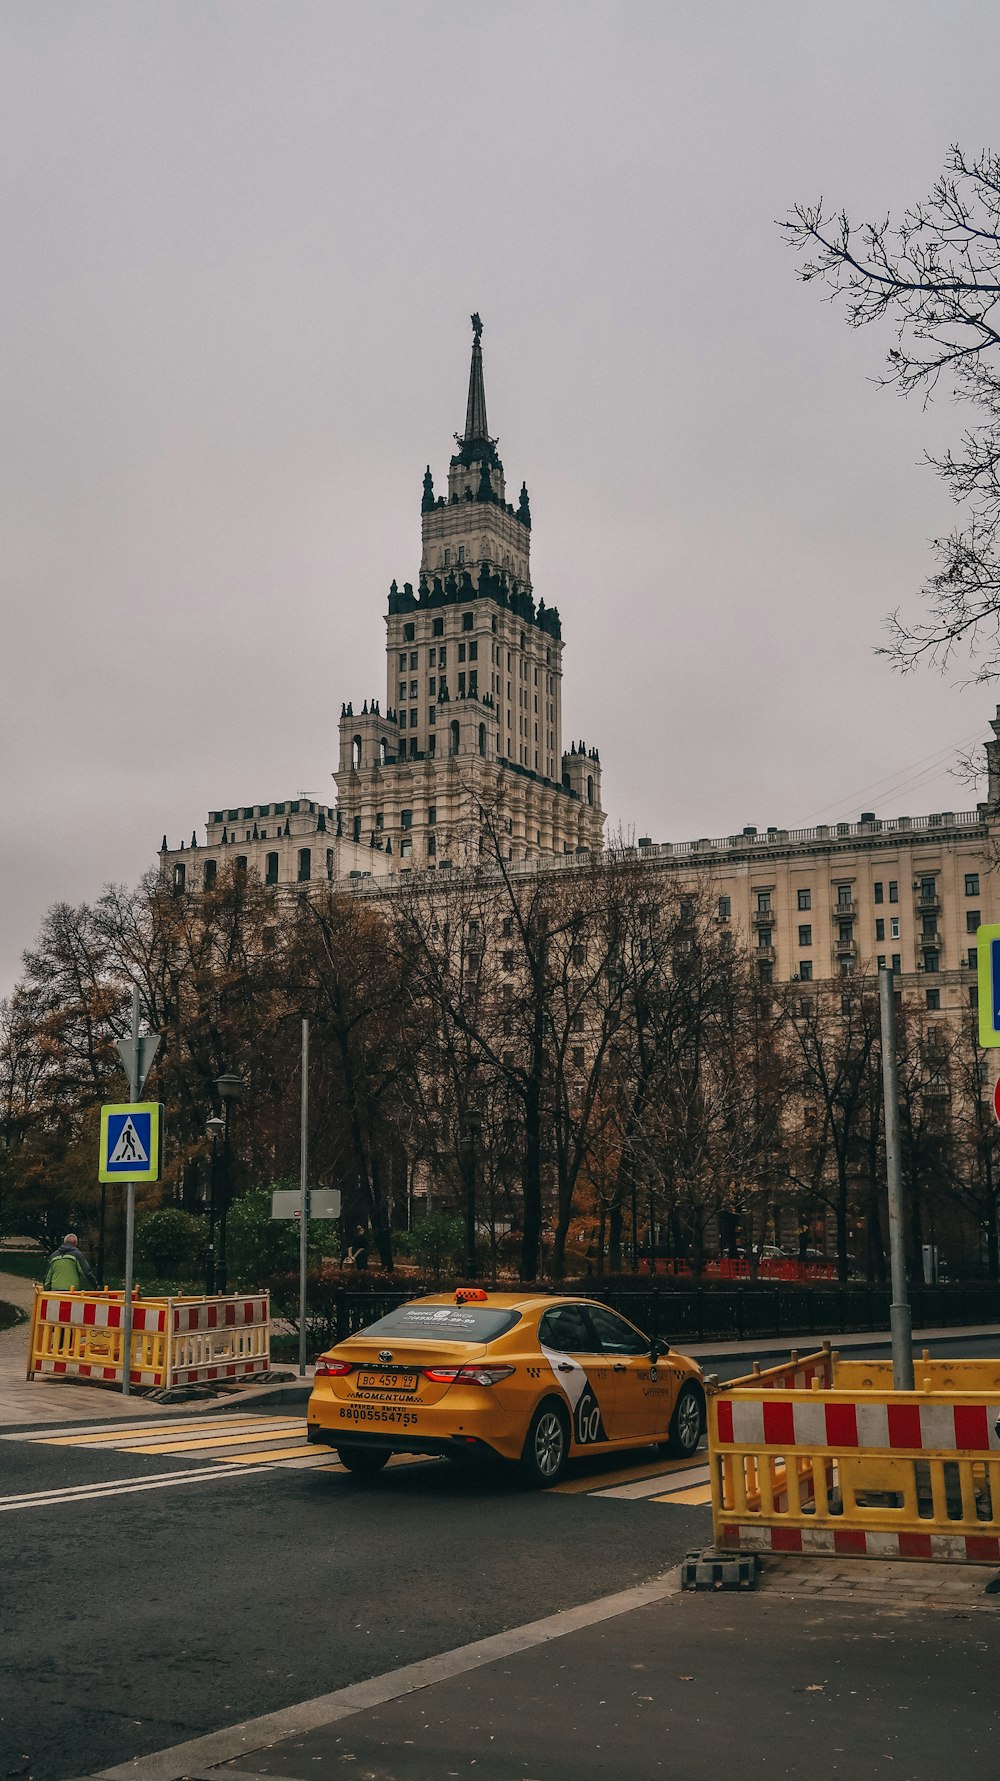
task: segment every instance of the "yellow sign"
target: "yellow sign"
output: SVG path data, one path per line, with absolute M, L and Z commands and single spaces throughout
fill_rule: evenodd
M 1000 1047 L 1000 924 L 988 924 L 979 927 L 976 933 L 978 985 L 979 1041 L 982 1047 Z

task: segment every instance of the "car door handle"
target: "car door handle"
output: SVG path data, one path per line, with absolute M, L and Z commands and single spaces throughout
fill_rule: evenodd
M 625 1362 L 615 1362 L 612 1370 L 616 1372 L 622 1372 L 627 1370 L 627 1366 Z
M 574 1371 L 573 1363 L 566 1361 L 561 1362 L 557 1363 L 557 1370 L 564 1372 L 570 1372 Z

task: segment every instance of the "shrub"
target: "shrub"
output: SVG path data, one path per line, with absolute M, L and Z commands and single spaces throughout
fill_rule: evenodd
M 445 1213 L 432 1213 L 417 1219 L 408 1233 L 399 1233 L 393 1240 L 399 1252 L 411 1258 L 437 1281 L 444 1271 L 449 1271 L 460 1265 L 464 1255 L 465 1226 L 461 1218 Z
M 271 1219 L 272 1185 L 251 1190 L 232 1203 L 227 1215 L 227 1267 L 231 1281 L 239 1283 L 240 1288 L 264 1287 L 270 1276 L 298 1268 L 300 1227 L 297 1219 Z M 310 1264 L 315 1267 L 333 1239 L 336 1244 L 336 1228 L 328 1221 L 315 1220 L 309 1223 L 308 1246 Z M 289 1182 L 274 1182 L 274 1189 L 298 1185 Z
M 140 1262 L 149 1267 L 158 1279 L 190 1279 L 203 1267 L 207 1233 L 207 1220 L 174 1207 L 162 1207 L 140 1217 L 136 1224 L 136 1249 Z

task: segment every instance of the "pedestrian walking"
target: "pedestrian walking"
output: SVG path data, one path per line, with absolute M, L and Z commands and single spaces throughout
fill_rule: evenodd
M 93 1271 L 79 1247 L 79 1239 L 75 1233 L 67 1233 L 62 1243 L 50 1256 L 44 1281 L 44 1288 L 75 1291 L 98 1290 L 98 1283 Z

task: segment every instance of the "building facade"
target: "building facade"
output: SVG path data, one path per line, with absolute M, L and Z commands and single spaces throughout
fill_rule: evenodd
M 422 551 L 417 582 L 393 583 L 388 596 L 385 694 L 341 709 L 335 807 L 301 799 L 211 811 L 204 844 L 161 849 L 161 869 L 177 887 L 194 890 L 210 885 L 223 862 L 236 859 L 270 883 L 291 887 L 318 879 L 338 881 L 468 864 L 481 852 L 483 817 L 505 837 L 508 860 L 550 859 L 600 850 L 604 834 L 598 749 L 574 740 L 564 752 L 562 737 L 563 633 L 558 610 L 533 596 L 530 564 L 531 518 L 527 486 L 522 483 L 517 506 L 507 500 L 504 466 L 488 430 L 480 319 L 475 315 L 465 427 L 449 464 L 446 494 L 435 495 L 431 468 L 425 472 L 421 508 Z
M 504 467 L 487 422 L 481 322 L 475 315 L 466 415 L 440 495 L 427 466 L 421 504 L 421 556 L 416 582 L 393 583 L 387 596 L 385 694 L 341 707 L 335 802 L 327 806 L 305 797 L 211 810 L 204 842 L 160 850 L 161 871 L 179 891 L 206 889 L 229 862 L 292 894 L 316 882 L 379 895 L 414 873 L 473 867 L 482 849 L 485 817 L 515 872 L 571 867 L 604 845 L 600 758 L 596 748 L 562 741 L 563 638 L 559 611 L 534 595 L 530 556 L 532 515 L 524 481 L 515 504 L 508 500 Z M 980 923 L 1000 919 L 994 868 L 1000 834 L 1000 706 L 987 747 L 988 795 L 972 812 L 889 818 L 863 812 L 858 821 L 798 830 L 745 828 L 740 834 L 684 844 L 639 840 L 637 852 L 652 872 L 685 881 L 710 877 L 719 919 L 751 947 L 761 981 L 826 981 L 891 964 L 906 994 L 932 1011 L 955 1011 L 975 1000 L 975 932 Z

